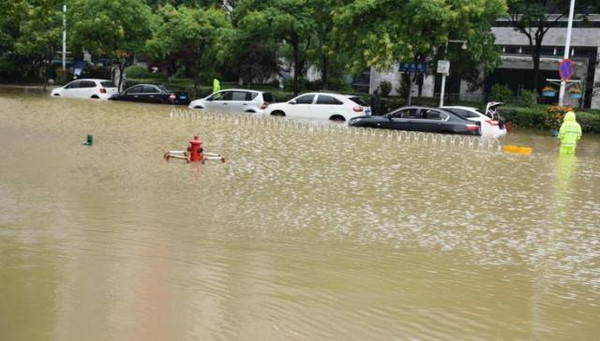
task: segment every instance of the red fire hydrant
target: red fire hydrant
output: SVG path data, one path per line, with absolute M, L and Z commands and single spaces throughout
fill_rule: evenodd
M 189 158 L 190 162 L 204 162 L 204 157 L 202 145 L 203 144 L 202 140 L 200 140 L 198 136 L 194 136 L 192 140 L 189 141 L 190 145 L 187 150 L 188 150 L 189 154 Z

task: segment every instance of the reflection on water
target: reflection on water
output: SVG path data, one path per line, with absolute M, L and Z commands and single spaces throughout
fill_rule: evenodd
M 599 334 L 600 264 L 599 226 L 600 210 L 600 138 L 584 135 L 575 158 L 559 159 L 554 138 L 517 132 L 507 136 L 506 143 L 532 146 L 535 152 L 528 156 L 400 142 L 385 136 L 335 133 L 322 129 L 289 129 L 282 124 L 250 124 L 244 119 L 171 118 L 168 106 L 52 99 L 41 96 L 0 94 L 0 208 L 0 292 L 0 340 L 139 340 L 370 339 L 590 339 Z M 162 160 L 165 150 L 184 149 L 194 133 L 202 136 L 206 150 L 224 154 L 228 162 L 194 165 Z M 87 134 L 94 134 L 94 147 L 83 146 Z

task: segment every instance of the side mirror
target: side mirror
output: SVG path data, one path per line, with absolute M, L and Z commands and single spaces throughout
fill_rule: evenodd
M 292 100 L 289 102 L 287 103 L 294 105 L 298 103 L 294 100 Z

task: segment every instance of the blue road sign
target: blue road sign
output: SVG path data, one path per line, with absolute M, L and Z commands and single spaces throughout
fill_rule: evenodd
M 427 64 L 425 63 L 408 63 L 402 62 L 399 67 L 399 71 L 402 72 L 422 73 L 426 73 L 427 71 Z

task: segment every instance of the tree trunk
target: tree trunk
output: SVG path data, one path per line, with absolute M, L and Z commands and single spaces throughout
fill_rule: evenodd
M 541 40 L 535 43 L 537 44 L 534 47 L 532 55 L 533 67 L 533 85 L 532 90 L 534 90 L 539 96 L 541 93 L 541 89 L 539 83 L 539 76 L 541 49 Z
M 328 69 L 329 59 L 326 54 L 327 53 L 323 53 L 322 60 L 323 64 L 322 69 L 322 86 L 323 90 L 326 90 L 328 87 Z
M 123 73 L 124 75 L 125 63 L 123 62 L 122 61 L 119 65 L 119 77 L 118 86 L 117 88 L 120 93 L 122 91 Z
M 292 38 L 293 51 L 294 55 L 294 83 L 293 88 L 294 96 L 297 96 L 299 93 L 299 78 L 301 71 L 300 59 L 299 54 L 299 41 L 298 37 L 294 34 Z

